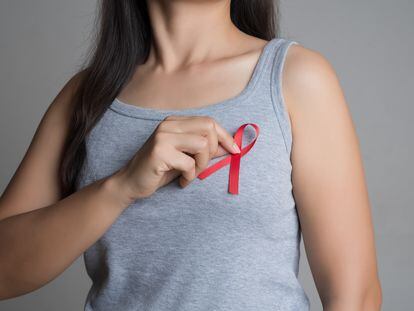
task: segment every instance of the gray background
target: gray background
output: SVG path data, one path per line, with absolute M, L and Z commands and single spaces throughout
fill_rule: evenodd
M 319 51 L 328 58 L 336 70 L 347 98 L 354 120 L 361 145 L 373 213 L 380 275 L 384 297 L 383 310 L 410 310 L 413 305 L 411 300 L 414 275 L 412 265 L 414 261 L 413 250 L 414 229 L 411 225 L 414 215 L 412 207 L 413 195 L 413 165 L 409 159 L 414 159 L 412 137 L 414 128 L 412 91 L 414 86 L 413 69 L 414 45 L 413 41 L 414 19 L 414 0 L 321 1 L 285 0 L 282 4 L 282 35 L 299 41 L 309 48 Z M 85 53 L 94 16 L 96 0 L 51 0 L 23 1 L 1 0 L 0 5 L 0 144 L 1 148 L 0 189 L 3 190 L 20 162 L 38 124 L 47 107 L 67 80 L 74 74 Z M 0 310 L 81 310 L 90 284 L 81 257 L 59 277 L 40 289 L 18 298 L 0 302 Z M 302 243 L 300 278 L 311 300 L 313 310 L 322 310 L 308 265 Z

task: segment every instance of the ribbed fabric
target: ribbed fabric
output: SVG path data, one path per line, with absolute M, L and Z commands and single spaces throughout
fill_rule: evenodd
M 238 196 L 228 193 L 229 166 L 222 168 L 204 180 L 196 179 L 183 190 L 176 180 L 157 190 L 152 196 L 133 202 L 117 219 L 101 238 L 84 253 L 86 269 L 93 283 L 87 296 L 84 310 L 161 311 L 242 311 L 251 310 L 270 311 L 309 310 L 309 300 L 297 278 L 299 263 L 301 232 L 292 192 L 290 155 L 292 140 L 290 123 L 281 92 L 281 75 L 288 47 L 298 42 L 284 38 L 274 38 L 265 45 L 248 84 L 239 95 L 207 106 L 182 110 L 161 110 L 134 106 L 116 99 L 87 137 L 87 158 L 81 174 L 79 188 L 111 174 L 124 165 L 143 144 L 161 121 L 168 115 L 205 115 L 213 117 L 232 134 L 244 123 L 256 123 L 261 129 L 254 147 L 241 159 Z M 243 138 L 243 147 L 255 137 L 254 128 L 247 126 Z M 211 159 L 210 165 L 222 158 Z

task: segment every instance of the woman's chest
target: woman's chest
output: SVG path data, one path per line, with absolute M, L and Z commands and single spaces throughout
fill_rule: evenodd
M 238 194 L 232 194 L 228 191 L 229 185 L 230 163 L 225 165 L 204 179 L 195 178 L 186 188 L 180 188 L 177 178 L 148 197 L 136 201 L 123 212 L 103 237 L 101 241 L 110 241 L 124 238 L 137 246 L 162 240 L 171 242 L 171 247 L 188 243 L 195 240 L 199 243 L 214 240 L 218 234 L 233 236 L 233 240 L 255 237 L 260 234 L 273 239 L 287 229 L 282 221 L 295 221 L 294 204 L 291 188 L 291 167 L 282 138 L 275 124 L 265 118 L 238 116 L 229 121 L 222 120 L 220 124 L 232 134 L 244 123 L 254 123 L 260 128 L 259 135 L 252 126 L 247 126 L 243 132 L 242 147 L 246 146 L 256 138 L 255 142 L 251 149 L 241 157 L 238 176 Z M 99 122 L 87 140 L 87 164 L 84 168 L 81 185 L 106 177 L 122 167 L 145 143 L 160 121 L 148 122 L 137 120 L 125 123 L 125 119 L 112 117 Z M 220 161 L 228 155 L 210 160 L 210 165 Z

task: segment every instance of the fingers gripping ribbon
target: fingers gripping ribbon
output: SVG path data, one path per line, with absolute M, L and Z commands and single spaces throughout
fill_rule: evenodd
M 228 191 L 232 194 L 239 194 L 238 188 L 241 157 L 248 153 L 255 143 L 258 137 L 259 133 L 259 125 L 252 123 L 245 123 L 238 128 L 234 136 L 234 140 L 238 146 L 240 148 L 241 152 L 237 154 L 230 154 L 225 158 L 215 163 L 208 167 L 200 173 L 197 177 L 200 179 L 204 179 L 209 176 L 213 173 L 226 165 L 230 164 L 229 175 L 229 186 Z M 249 125 L 253 126 L 256 132 L 255 138 L 246 146 L 242 149 L 242 141 L 244 129 Z

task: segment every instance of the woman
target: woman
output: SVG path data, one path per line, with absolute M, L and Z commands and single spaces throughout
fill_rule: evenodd
M 271 0 L 163 1 L 102 0 L 99 36 L 91 57 L 82 70 L 68 81 L 47 110 L 21 163 L 0 200 L 0 250 L 0 281 L 0 297 L 5 299 L 33 291 L 55 278 L 83 253 L 87 271 L 93 282 L 85 303 L 85 310 L 309 310 L 309 300 L 298 280 L 299 241 L 302 233 L 313 276 L 325 310 L 380 310 L 381 300 L 369 203 L 357 139 L 342 91 L 332 66 L 322 55 L 293 41 L 276 36 L 275 5 Z M 233 162 L 197 179 L 221 156 Z M 242 141 L 234 135 L 244 123 Z M 235 159 L 240 159 L 239 176 L 235 171 Z M 228 175 L 233 192 L 227 190 Z

